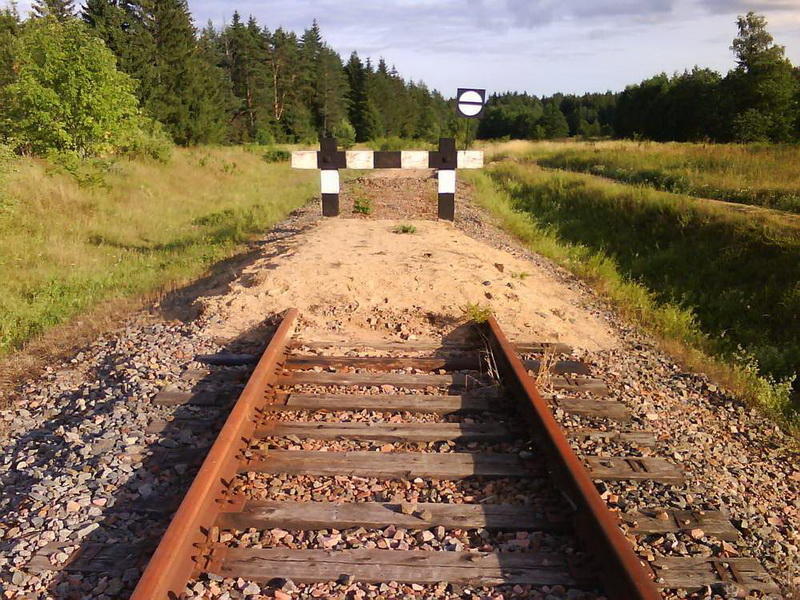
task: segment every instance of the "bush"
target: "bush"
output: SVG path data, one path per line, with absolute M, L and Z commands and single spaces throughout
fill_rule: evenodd
M 355 144 L 356 138 L 356 133 L 354 128 L 350 122 L 346 119 L 342 119 L 338 125 L 333 128 L 332 134 L 337 140 L 338 145 L 342 148 L 347 149 L 351 148 Z
M 134 82 L 128 75 L 117 71 L 115 55 L 76 18 L 61 22 L 51 19 L 31 19 L 12 43 L 13 78 L 0 92 L 0 104 L 4 107 L 0 119 L 0 134 L 11 140 L 18 151 L 45 154 L 51 150 L 75 152 L 83 156 L 113 152 L 139 129 L 141 119 L 134 91 Z
M 264 160 L 269 163 L 285 162 L 291 160 L 291 154 L 289 151 L 279 148 L 269 148 L 263 155 Z
M 148 119 L 142 119 L 140 127 L 129 131 L 120 144 L 119 151 L 123 154 L 132 158 L 153 159 L 159 162 L 166 163 L 172 155 L 174 144 L 172 139 L 159 122 Z
M 11 168 L 12 164 L 16 158 L 16 157 L 13 151 L 10 147 L 6 145 L 0 144 L 0 175 L 7 173 Z
M 353 207 L 353 212 L 360 214 L 367 215 L 371 214 L 372 210 L 372 203 L 370 198 L 364 197 L 359 197 L 355 199 Z
M 376 147 L 376 149 L 382 152 L 396 152 L 399 150 L 409 150 L 411 147 L 409 141 L 400 137 L 394 136 L 395 137 L 381 138 L 376 138 L 373 142 Z

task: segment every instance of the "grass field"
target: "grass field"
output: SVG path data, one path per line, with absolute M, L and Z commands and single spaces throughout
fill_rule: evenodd
M 545 170 L 532 163 L 502 162 L 493 164 L 486 174 L 473 175 L 480 202 L 501 219 L 502 224 L 537 251 L 558 261 L 589 282 L 619 306 L 626 315 L 657 334 L 699 370 L 716 371 L 737 391 L 782 416 L 794 421 L 796 413 L 788 383 L 800 367 L 800 229 L 770 211 L 747 215 L 726 205 L 610 181 L 589 175 Z M 494 150 L 501 155 L 530 152 L 519 145 Z
M 598 175 L 627 183 L 645 186 L 664 191 L 800 213 L 800 147 L 792 145 L 722 145 L 615 141 L 611 142 L 553 143 L 533 146 L 528 155 L 543 166 Z
M 254 234 L 264 230 L 310 199 L 317 190 L 316 173 L 292 171 L 287 163 L 268 164 L 258 149 L 224 148 L 176 149 L 168 163 L 121 160 L 81 164 L 73 173 L 40 159 L 15 159 L 0 177 L 0 314 L 0 354 L 13 350 L 35 335 L 86 310 L 102 301 L 148 293 L 186 282 L 201 275 L 208 266 L 233 254 Z

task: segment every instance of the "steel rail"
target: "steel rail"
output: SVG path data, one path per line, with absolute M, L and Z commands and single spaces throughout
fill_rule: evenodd
M 620 529 L 618 520 L 606 506 L 582 462 L 571 448 L 567 439 L 519 357 L 494 317 L 490 317 L 482 326 L 484 334 L 504 385 L 522 401 L 522 409 L 533 428 L 536 439 L 547 456 L 550 474 L 574 508 L 574 522 L 576 533 L 593 554 L 600 568 L 600 575 L 609 597 L 615 600 L 660 600 L 662 596 L 654 585 L 650 571 L 640 561 Z
M 235 477 L 241 454 L 252 437 L 256 424 L 255 411 L 265 403 L 265 391 L 275 380 L 298 314 L 297 309 L 290 309 L 285 315 L 225 423 L 147 566 L 132 595 L 130 600 L 173 600 L 182 596 L 189 580 L 198 570 L 198 564 L 211 558 L 205 555 L 208 535 L 224 505 L 223 491 Z

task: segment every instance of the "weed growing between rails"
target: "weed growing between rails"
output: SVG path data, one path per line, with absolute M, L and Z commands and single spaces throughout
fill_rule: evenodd
M 627 265 L 611 252 L 608 245 L 583 242 L 565 236 L 560 225 L 534 209 L 522 199 L 534 194 L 516 177 L 519 167 L 509 167 L 501 178 L 496 168 L 490 174 L 469 174 L 468 179 L 476 188 L 476 201 L 498 219 L 500 225 L 526 244 L 530 249 L 555 261 L 586 281 L 620 310 L 621 314 L 658 337 L 663 347 L 691 369 L 706 373 L 743 399 L 762 408 L 796 433 L 800 430 L 800 416 L 792 401 L 792 383 L 795 377 L 791 371 L 782 376 L 773 376 L 754 356 L 756 350 L 762 350 L 768 359 L 771 354 L 750 339 L 750 344 L 726 345 L 727 340 L 709 331 L 698 317 L 693 306 L 666 296 L 650 288 L 647 280 L 640 276 L 635 279 Z M 773 339 L 772 356 L 779 356 L 791 367 L 797 368 L 790 360 L 798 355 L 785 347 L 798 339 L 788 331 L 783 331 L 780 343 Z M 595 215 L 589 222 L 598 230 L 605 221 Z M 726 272 L 726 266 L 719 266 L 721 274 L 737 279 L 741 274 Z M 611 222 L 612 236 L 622 233 L 619 224 Z M 790 316 L 784 322 L 784 330 L 797 326 Z M 682 265 L 696 264 L 700 255 Z M 539 172 L 544 181 L 554 175 Z M 592 188 L 590 198 L 602 192 Z M 564 189 L 571 190 L 581 187 L 566 185 Z M 630 210 L 620 212 L 623 216 L 630 215 Z M 682 228 L 676 234 L 687 234 Z M 615 188 L 626 187 L 605 183 Z
M 98 185 L 83 183 L 44 160 L 26 159 L 17 160 L 16 171 L 6 177 L 2 192 L 9 208 L 0 213 L 0 278 L 5 282 L 0 292 L 0 353 L 11 351 L 35 335 L 82 312 L 102 301 L 146 294 L 199 277 L 208 266 L 235 253 L 254 234 L 264 230 L 313 197 L 317 181 L 309 174 L 292 172 L 287 164 L 267 164 L 261 157 L 237 148 L 202 147 L 188 150 L 177 149 L 167 163 L 121 159 L 105 170 Z

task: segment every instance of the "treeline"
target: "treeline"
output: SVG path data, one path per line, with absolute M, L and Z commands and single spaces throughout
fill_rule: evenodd
M 320 136 L 334 135 L 344 144 L 389 137 L 417 138 L 431 141 L 456 130 L 452 104 L 423 84 L 407 81 L 381 58 L 376 64 L 353 53 L 346 63 L 325 43 L 316 22 L 299 35 L 281 28 L 271 30 L 251 17 L 245 23 L 237 12 L 230 23 L 219 29 L 209 23 L 201 32 L 195 28 L 186 0 L 87 0 L 79 11 L 72 0 L 35 0 L 30 18 L 22 20 L 14 4 L 0 12 L 0 102 L 5 107 L 0 119 L 0 141 L 22 152 L 70 151 L 88 155 L 138 148 L 157 154 L 167 137 L 178 144 L 231 143 L 315 142 Z
M 762 141 L 785 142 L 800 140 L 800 69 L 794 68 L 785 55 L 785 48 L 776 44 L 767 30 L 765 18 L 752 12 L 738 19 L 738 34 L 731 47 L 736 57 L 737 66 L 724 77 L 715 71 L 700 68 L 672 77 L 662 74 L 626 89 L 619 97 L 617 113 L 616 132 L 621 137 L 639 136 L 660 141 L 687 141 L 707 139 L 717 141 L 758 142 Z
M 21 19 L 13 3 L 0 14 L 0 143 L 24 153 L 71 152 L 86 156 L 123 151 L 162 155 L 169 144 L 315 142 L 320 136 L 335 135 L 343 145 L 383 138 L 413 138 L 432 141 L 459 131 L 452 101 L 422 84 L 405 80 L 381 58 L 376 64 L 353 53 L 346 62 L 326 44 L 316 22 L 299 35 L 281 28 L 271 30 L 252 17 L 245 21 L 235 12 L 231 22 L 218 29 L 209 23 L 201 32 L 195 28 L 186 0 L 86 0 L 79 11 L 72 0 L 35 0 L 30 19 Z M 491 95 L 476 134 L 480 138 L 546 139 L 571 136 L 645 138 L 663 141 L 792 141 L 800 139 L 800 70 L 794 68 L 768 32 L 764 17 L 750 13 L 738 19 L 738 34 L 731 47 L 738 65 L 725 76 L 701 67 L 671 77 L 663 73 L 617 93 L 554 96 L 542 98 L 518 92 Z
M 775 44 L 764 17 L 751 12 L 737 20 L 738 34 L 731 47 L 738 65 L 724 76 L 713 70 L 696 67 L 690 71 L 670 76 L 663 73 L 650 78 L 619 93 L 591 94 L 580 96 L 558 95 L 541 99 L 526 94 L 510 93 L 491 96 L 478 135 L 487 139 L 504 137 L 524 139 L 537 139 L 580 135 L 586 137 L 609 136 L 652 139 L 657 141 L 784 142 L 800 140 L 800 69 L 794 67 L 786 57 L 784 47 Z
M 478 127 L 478 137 L 484 139 L 508 138 L 513 139 L 546 139 L 580 135 L 586 137 L 610 136 L 614 134 L 614 119 L 618 95 L 611 92 L 600 94 L 586 94 L 582 96 L 557 94 L 551 97 L 540 98 L 524 93 L 508 92 L 492 95 L 488 100 L 484 115 Z

